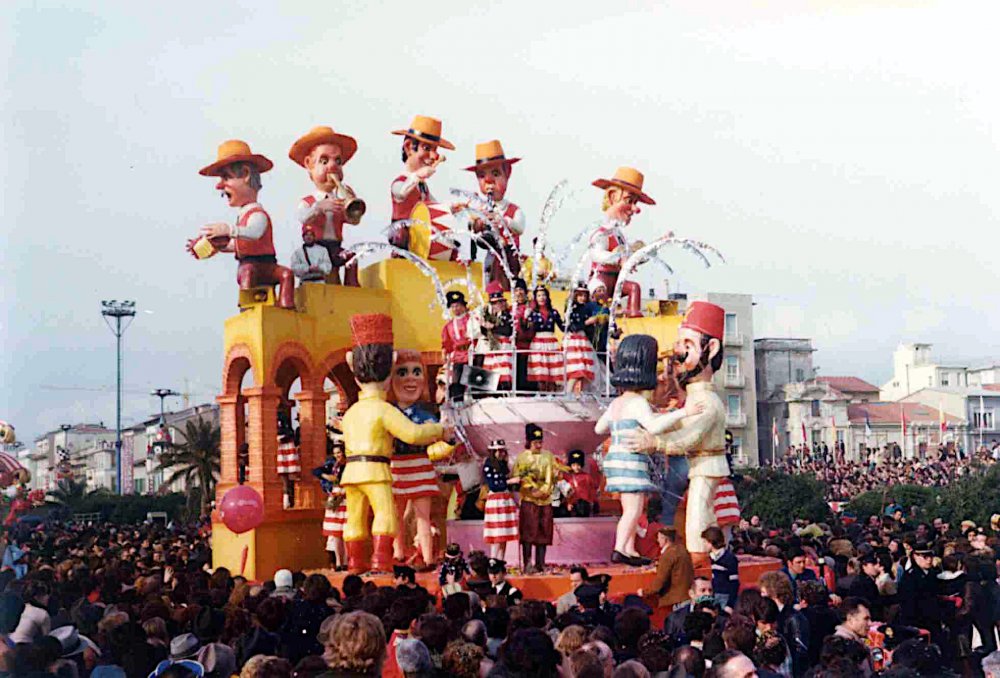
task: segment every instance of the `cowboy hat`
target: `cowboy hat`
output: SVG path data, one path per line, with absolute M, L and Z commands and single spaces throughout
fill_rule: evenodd
M 296 140 L 291 147 L 288 153 L 289 158 L 301 166 L 305 167 L 305 158 L 314 147 L 323 144 L 337 144 L 343 153 L 342 164 L 346 164 L 357 151 L 357 143 L 355 139 L 349 136 L 337 133 L 330 126 L 316 126 L 303 136 Z
M 261 173 L 269 171 L 273 167 L 273 163 L 263 155 L 252 153 L 249 145 L 241 140 L 228 140 L 220 144 L 217 150 L 217 160 L 198 171 L 202 176 L 218 176 L 221 169 L 234 163 L 247 162 L 254 165 Z
M 642 191 L 644 180 L 644 175 L 636 169 L 628 167 L 619 167 L 611 179 L 604 179 L 600 178 L 591 183 L 593 186 L 604 189 L 614 186 L 624 189 L 637 195 L 640 202 L 651 205 L 656 205 L 654 200 Z
M 454 150 L 455 146 L 450 142 L 441 137 L 442 123 L 439 119 L 418 115 L 412 121 L 409 129 L 405 130 L 396 130 L 391 133 L 395 135 L 403 135 L 418 141 L 425 142 L 440 146 L 449 150 Z
M 75 656 L 82 653 L 89 648 L 100 656 L 100 651 L 95 643 L 85 636 L 80 635 L 76 627 L 72 625 L 65 625 L 52 630 L 49 635 L 59 641 L 61 648 L 61 657 L 64 658 Z
M 200 649 L 201 645 L 197 637 L 191 633 L 184 633 L 172 639 L 169 648 L 169 657 L 173 660 L 187 659 L 195 656 Z
M 499 140 L 493 140 L 483 143 L 477 144 L 475 149 L 476 155 L 475 165 L 464 168 L 467 171 L 475 172 L 477 169 L 497 164 L 506 164 L 511 165 L 520 161 L 520 158 L 506 158 L 501 144 Z

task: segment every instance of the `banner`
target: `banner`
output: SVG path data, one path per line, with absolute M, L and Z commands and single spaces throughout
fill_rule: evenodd
M 131 432 L 122 434 L 122 446 L 120 458 L 121 468 L 120 476 L 122 485 L 118 492 L 121 494 L 132 494 L 134 490 L 133 470 L 134 458 L 134 433 Z

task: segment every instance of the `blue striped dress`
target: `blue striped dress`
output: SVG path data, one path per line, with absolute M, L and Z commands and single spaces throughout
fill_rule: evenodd
M 626 451 L 621 441 L 622 433 L 640 428 L 640 423 L 635 419 L 624 419 L 610 422 L 611 440 L 608 452 L 604 458 L 603 469 L 606 480 L 606 491 L 613 493 L 646 493 L 657 492 L 658 488 L 651 481 L 650 459 L 647 454 Z

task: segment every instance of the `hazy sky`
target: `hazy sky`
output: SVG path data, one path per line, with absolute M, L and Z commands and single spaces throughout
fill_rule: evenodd
M 329 124 L 358 138 L 360 149 L 347 168 L 347 179 L 369 203 L 369 214 L 349 240 L 379 238 L 389 210 L 388 184 L 398 171 L 400 138 L 389 135 L 419 113 L 440 117 L 457 150 L 431 183 L 437 195 L 474 183 L 460 168 L 472 161 L 474 143 L 498 136 L 509 155 L 520 156 L 508 195 L 527 209 L 530 230 L 551 187 L 563 178 L 577 191 L 552 224 L 551 241 L 564 244 L 598 217 L 600 192 L 588 183 L 624 164 L 639 166 L 658 205 L 644 210 L 631 228 L 647 241 L 667 228 L 711 242 L 724 251 L 730 263 L 707 270 L 688 255 L 671 252 L 674 290 L 748 292 L 756 296 L 755 335 L 813 337 L 823 374 L 854 374 L 879 384 L 890 375 L 892 349 L 901 341 L 933 341 L 940 356 L 969 359 L 999 355 L 995 260 L 999 173 L 996 3 L 936 2 L 534 2 L 509 0 L 499 3 L 434 2 L 268 3 L 4 2 L 0 8 L 0 115 L 4 140 L 0 180 L 2 299 L 0 418 L 13 422 L 23 440 L 63 423 L 114 419 L 114 342 L 99 313 L 101 298 L 135 298 L 141 311 L 126 339 L 126 421 L 147 415 L 157 402 L 141 394 L 153 387 L 183 388 L 186 379 L 197 402 L 219 392 L 223 319 L 236 310 L 235 263 L 226 257 L 197 263 L 182 248 L 202 223 L 234 218 L 208 179 L 197 174 L 224 138 L 242 137 L 275 161 L 260 198 L 276 223 L 276 243 L 283 262 L 299 240 L 293 206 L 310 189 L 305 173 L 286 158 L 291 141 L 315 124 Z M 53 386 L 109 390 L 49 390 Z

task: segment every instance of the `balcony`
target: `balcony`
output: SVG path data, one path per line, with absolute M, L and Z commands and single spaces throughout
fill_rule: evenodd
M 742 412 L 735 413 L 727 412 L 726 417 L 726 425 L 732 427 L 745 427 L 747 423 L 747 415 Z
M 724 386 L 728 388 L 743 388 L 746 382 L 745 378 L 742 374 L 732 375 L 728 373 L 724 375 Z
M 724 346 L 741 347 L 744 345 L 744 337 L 741 333 L 735 332 L 737 333 L 724 333 Z

